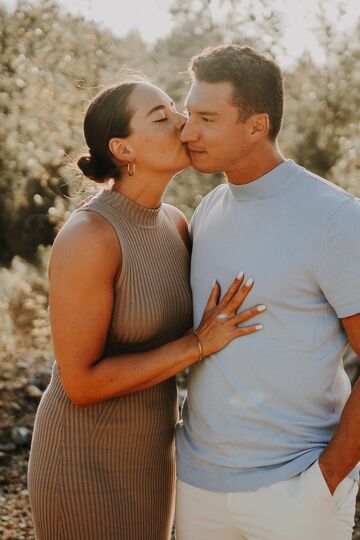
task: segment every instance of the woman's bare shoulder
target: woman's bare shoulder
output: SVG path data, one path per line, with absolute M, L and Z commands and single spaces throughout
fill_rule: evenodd
M 97 234 L 101 235 L 112 231 L 112 227 L 108 221 L 100 214 L 94 211 L 88 210 L 84 211 L 78 211 L 73 213 L 68 220 L 67 220 L 57 236 L 57 238 L 62 238 L 73 237 L 73 235 L 80 235 Z
M 101 264 L 102 268 L 107 268 L 110 272 L 113 268 L 117 269 L 121 263 L 121 252 L 119 248 L 119 242 L 112 226 L 106 219 L 96 212 L 90 211 L 83 211 L 72 214 L 57 235 L 53 245 L 49 263 L 49 275 L 51 267 L 55 264 L 60 266 L 64 260 L 71 260 L 73 265 L 87 266 Z

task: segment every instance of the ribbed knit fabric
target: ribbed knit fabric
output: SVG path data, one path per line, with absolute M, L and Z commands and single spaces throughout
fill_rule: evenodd
M 37 540 L 167 540 L 170 536 L 173 513 L 175 472 L 174 455 L 174 429 L 177 419 L 177 398 L 174 378 L 143 391 L 133 393 L 83 408 L 76 407 L 66 395 L 55 362 L 51 381 L 40 403 L 35 422 L 28 474 L 29 492 Z M 99 213 L 110 222 L 118 236 L 122 254 L 122 269 L 115 287 L 113 313 L 105 354 L 109 355 L 149 350 L 183 335 L 192 323 L 191 299 L 189 285 L 189 254 L 164 206 L 154 210 L 142 207 L 118 192 L 103 191 L 80 211 L 89 210 Z

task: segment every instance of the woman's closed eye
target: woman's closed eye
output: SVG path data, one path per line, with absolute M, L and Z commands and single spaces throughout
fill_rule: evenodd
M 167 116 L 163 113 L 161 117 L 156 119 L 155 121 L 154 119 L 155 124 L 157 122 L 162 122 L 168 120 L 168 116 Z
M 160 122 L 166 121 L 170 119 L 168 118 L 172 117 L 172 113 L 177 116 L 178 114 L 178 110 L 177 112 L 176 108 L 171 108 L 170 115 L 170 117 L 168 115 L 167 117 L 165 113 L 163 110 L 161 118 L 156 118 L 158 119 L 154 120 L 155 123 Z

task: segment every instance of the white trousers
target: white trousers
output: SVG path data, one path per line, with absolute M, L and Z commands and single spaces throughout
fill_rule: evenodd
M 176 516 L 176 540 L 351 540 L 354 521 L 356 496 L 358 488 L 357 481 L 346 478 L 341 482 L 332 497 L 328 488 L 317 461 L 311 467 L 293 478 L 264 487 L 251 492 L 242 492 L 228 493 L 208 491 L 190 485 L 178 480 L 177 487 Z

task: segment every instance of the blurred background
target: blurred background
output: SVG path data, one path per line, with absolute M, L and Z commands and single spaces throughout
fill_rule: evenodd
M 0 373 L 0 405 L 3 410 L 0 427 L 0 504 L 5 509 L 0 515 L 0 538 L 11 539 L 33 538 L 25 481 L 26 463 L 35 409 L 49 378 L 52 356 L 47 314 L 47 289 L 46 268 L 50 247 L 57 232 L 76 205 L 93 187 L 83 183 L 72 165 L 78 154 L 85 150 L 82 132 L 82 121 L 88 102 L 104 84 L 115 82 L 126 69 L 137 70 L 164 89 L 181 109 L 190 83 L 185 72 L 189 59 L 205 46 L 228 42 L 252 45 L 274 57 L 284 70 L 286 97 L 284 123 L 279 142 L 284 155 L 360 197 L 360 3 L 356 0 L 222 0 L 116 0 L 65 0 L 36 2 L 0 0 Z M 189 170 L 177 175 L 168 188 L 165 200 L 181 208 L 189 219 L 194 209 L 208 191 L 224 180 L 221 175 L 201 175 Z M 359 372 L 358 359 L 348 350 L 346 363 L 353 381 Z

